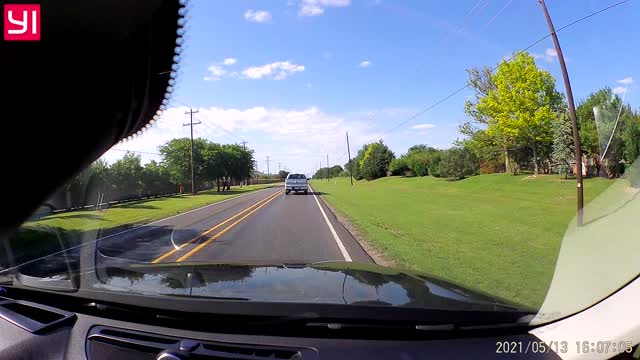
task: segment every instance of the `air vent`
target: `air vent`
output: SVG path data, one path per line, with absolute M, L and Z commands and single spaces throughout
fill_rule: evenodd
M 89 360 L 117 359 L 122 360 L 155 359 L 162 353 L 171 354 L 176 358 L 192 359 L 239 360 L 260 360 L 264 359 L 291 360 L 297 360 L 301 359 L 312 360 L 318 358 L 315 350 L 302 348 L 298 349 L 294 348 L 263 345 L 227 343 L 205 341 L 153 334 L 136 331 L 103 327 L 93 327 L 89 334 L 86 345 L 87 356 Z
M 47 306 L 24 301 L 18 301 L 9 300 L 0 302 L 0 318 L 5 320 L 32 333 L 41 333 L 75 319 L 75 314 Z

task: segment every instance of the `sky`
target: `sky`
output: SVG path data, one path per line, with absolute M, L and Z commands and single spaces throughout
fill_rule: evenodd
M 458 126 L 465 121 L 464 102 L 474 94 L 466 89 L 397 128 L 438 101 L 466 84 L 468 68 L 495 64 L 549 33 L 537 0 L 458 0 L 454 1 L 354 0 L 319 0 L 225 1 L 191 0 L 188 4 L 187 23 L 175 86 L 168 108 L 148 131 L 116 145 L 102 157 L 112 163 L 130 150 L 138 153 L 144 162 L 159 160 L 158 146 L 173 138 L 189 136 L 189 115 L 184 113 L 191 108 L 199 113 L 194 114 L 194 136 L 220 143 L 244 143 L 255 152 L 258 170 L 266 173 L 268 156 L 270 173 L 276 173 L 280 169 L 310 174 L 329 158 L 330 166 L 347 162 L 346 132 L 349 136 L 352 157 L 364 144 L 381 139 L 399 156 L 412 145 L 424 143 L 439 148 L 448 148 L 459 137 Z M 640 49 L 636 40 L 640 38 L 640 0 L 632 0 L 558 32 L 577 103 L 605 85 L 610 87 L 636 110 L 640 104 L 640 74 L 637 67 Z M 547 0 L 547 6 L 557 29 L 620 0 Z M 557 56 L 549 37 L 530 49 L 539 67 L 548 71 L 555 77 L 557 90 L 565 92 Z

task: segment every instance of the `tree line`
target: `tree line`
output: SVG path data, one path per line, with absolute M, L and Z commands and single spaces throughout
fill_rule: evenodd
M 532 56 L 523 52 L 510 62 L 502 61 L 494 74 L 489 67 L 468 69 L 469 83 L 474 92 L 474 98 L 465 102 L 465 112 L 470 119 L 460 127 L 460 133 L 466 137 L 457 144 L 472 150 L 480 162 L 481 173 L 506 172 L 516 174 L 523 171 L 530 171 L 535 174 L 554 173 L 567 177 L 575 174 L 575 151 L 572 128 L 564 95 L 556 90 L 554 78 L 546 71 L 538 68 Z M 590 94 L 587 98 L 578 102 L 576 113 L 586 173 L 591 176 L 618 177 L 640 154 L 640 113 L 634 110 L 609 88 L 605 87 Z
M 162 159 L 158 162 L 153 160 L 143 165 L 140 155 L 129 152 L 110 165 L 101 158 L 68 181 L 53 198 L 57 199 L 57 207 L 74 208 L 102 202 L 116 201 L 185 192 L 190 191 L 191 181 L 191 140 L 187 138 L 176 138 L 168 141 L 158 148 Z M 228 191 L 233 182 L 240 183 L 252 177 L 255 165 L 253 150 L 246 149 L 239 145 L 214 143 L 204 139 L 194 139 L 193 150 L 194 177 L 196 190 L 215 189 L 219 191 Z
M 564 95 L 556 90 L 555 79 L 547 71 L 538 68 L 533 57 L 524 51 L 511 61 L 501 61 L 494 74 L 488 66 L 468 69 L 468 85 L 474 91 L 473 99 L 465 101 L 464 110 L 469 119 L 458 128 L 463 138 L 455 141 L 452 148 L 444 150 L 437 149 L 424 145 L 416 145 L 409 148 L 407 153 L 396 158 L 393 152 L 381 141 L 364 145 L 358 152 L 357 156 L 344 166 L 344 171 L 339 173 L 326 168 L 321 169 L 313 176 L 319 178 L 353 174 L 354 178 L 371 180 L 390 175 L 413 176 L 424 176 L 429 175 L 455 180 L 478 174 L 505 172 L 513 174 L 528 172 L 535 174 L 554 173 L 566 177 L 575 175 L 575 150 L 572 127 Z M 632 110 L 610 87 L 604 87 L 578 102 L 576 112 L 586 175 L 618 178 L 640 155 L 640 112 Z

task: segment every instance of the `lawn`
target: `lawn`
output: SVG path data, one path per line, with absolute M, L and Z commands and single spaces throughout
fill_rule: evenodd
M 98 211 L 92 210 L 68 212 L 47 216 L 37 220 L 24 223 L 20 230 L 11 240 L 11 249 L 15 264 L 36 257 L 45 255 L 65 247 L 76 245 L 83 239 L 93 239 L 103 236 L 131 227 L 147 223 L 240 195 L 249 192 L 273 186 L 266 184 L 264 185 L 252 185 L 245 187 L 233 187 L 231 191 L 220 193 L 213 190 L 200 192 L 196 195 L 180 195 L 125 203 L 103 210 Z M 0 255 L 0 269 L 5 264 L 5 256 Z M 63 244 L 57 241 L 58 237 Z
M 369 244 L 397 266 L 423 271 L 510 300 L 533 307 L 539 307 L 549 286 L 563 235 L 574 215 L 576 206 L 575 181 L 563 181 L 554 176 L 527 177 L 497 174 L 476 176 L 455 183 L 431 177 L 409 178 L 389 177 L 371 181 L 357 181 L 352 188 L 348 179 L 333 179 L 329 182 L 312 181 L 314 189 L 323 193 L 322 197 L 363 234 Z M 611 181 L 597 178 L 585 180 L 585 203 L 610 186 Z

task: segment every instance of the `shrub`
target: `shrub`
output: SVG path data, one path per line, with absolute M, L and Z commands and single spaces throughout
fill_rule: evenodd
M 390 164 L 389 165 L 388 172 L 392 175 L 403 175 L 410 169 L 407 165 L 406 157 L 402 156 L 402 157 L 392 160 Z
M 478 171 L 479 165 L 476 156 L 469 150 L 462 148 L 455 148 L 455 147 L 443 152 L 439 163 L 437 169 L 440 176 L 448 178 L 450 180 L 459 180 L 471 175 L 476 174 Z
M 392 151 L 381 141 L 368 145 L 362 159 L 359 164 L 363 177 L 368 180 L 372 180 L 386 176 L 389 165 L 395 157 Z
M 444 152 L 438 152 L 431 157 L 430 162 L 428 166 L 428 171 L 431 176 L 438 177 L 443 177 L 439 169 L 441 160 L 442 160 L 442 153 Z

